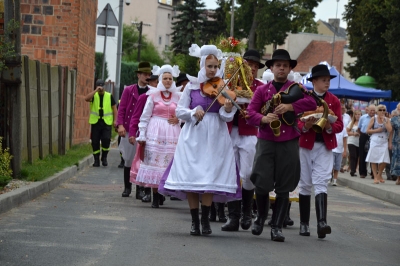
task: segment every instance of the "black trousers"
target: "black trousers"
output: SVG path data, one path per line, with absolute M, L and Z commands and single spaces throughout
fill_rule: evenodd
M 290 192 L 296 188 L 300 179 L 300 169 L 299 146 L 298 138 L 295 139 L 281 142 L 276 142 L 259 139 L 256 145 L 256 152 L 254 160 L 252 173 L 250 179 L 255 186 L 255 190 L 256 194 L 264 195 L 268 195 L 269 192 L 275 190 L 278 197 L 288 197 Z
M 357 161 L 358 163 L 359 157 L 359 147 L 356 146 L 352 144 L 349 144 L 348 146 L 350 158 L 350 171 L 352 174 L 356 173 Z
M 95 124 L 92 124 L 91 129 L 91 141 L 93 152 L 93 154 L 99 154 L 100 152 L 100 146 L 104 151 L 108 151 L 110 147 L 112 126 L 111 125 L 107 125 L 102 119 L 98 119 L 100 120 Z
M 368 134 L 362 133 L 361 134 L 359 140 L 359 172 L 360 176 L 367 176 L 367 169 L 365 160 L 368 153 L 368 151 L 365 151 L 365 144 L 369 138 L 370 138 Z

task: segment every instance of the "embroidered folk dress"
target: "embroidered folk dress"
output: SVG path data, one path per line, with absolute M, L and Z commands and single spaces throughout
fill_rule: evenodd
M 214 194 L 213 201 L 218 202 L 223 202 L 241 199 L 240 180 L 235 161 L 234 153 L 226 122 L 232 121 L 236 110 L 235 106 L 230 113 L 226 112 L 223 106 L 221 107 L 219 103 L 215 102 L 199 124 L 195 126 L 197 120 L 194 115 L 197 109 L 201 109 L 206 110 L 211 103 L 213 99 L 203 95 L 200 89 L 200 84 L 191 82 L 185 88 L 177 107 L 176 112 L 178 118 L 186 122 L 181 131 L 173 161 L 164 174 L 159 187 L 159 194 L 175 196 L 181 199 L 186 199 L 186 192 L 200 193 L 210 193 Z
M 181 129 L 179 124 L 173 125 L 168 123 L 168 119 L 175 115 L 175 111 L 179 98 L 179 93 L 173 92 L 169 100 L 162 97 L 161 92 L 157 91 L 149 96 L 140 119 L 139 127 L 140 135 L 138 140 L 145 135 L 146 144 L 144 150 L 144 159 L 140 164 L 136 180 L 133 180 L 136 184 L 141 186 L 157 188 L 163 174 L 170 163 L 173 157 Z
M 391 172 L 391 174 L 397 177 L 400 176 L 400 116 L 395 116 L 391 118 L 391 124 L 393 129 L 392 148 Z

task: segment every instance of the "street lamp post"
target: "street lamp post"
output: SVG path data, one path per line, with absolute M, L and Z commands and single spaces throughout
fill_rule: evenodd
M 232 36 L 233 38 L 234 34 L 234 10 L 235 0 L 232 0 L 231 13 L 231 21 L 230 36 Z
M 335 38 L 337 29 L 336 24 L 338 10 L 338 6 L 339 0 L 337 0 L 337 4 L 336 15 L 334 26 L 335 24 L 334 28 L 335 27 L 333 39 L 332 46 L 332 51 L 331 62 L 331 66 L 333 65 L 334 51 Z

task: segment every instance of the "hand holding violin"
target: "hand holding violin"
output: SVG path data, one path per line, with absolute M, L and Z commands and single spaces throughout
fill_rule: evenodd
M 196 111 L 194 115 L 196 117 L 197 121 L 201 121 L 203 118 L 205 113 L 204 110 L 200 109 L 196 110 Z
M 232 101 L 228 99 L 225 99 L 224 107 L 226 112 L 229 113 L 232 111 L 233 105 Z

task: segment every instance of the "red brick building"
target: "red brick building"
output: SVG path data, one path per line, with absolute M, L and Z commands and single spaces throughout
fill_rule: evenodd
M 89 107 L 84 100 L 84 95 L 93 89 L 96 31 L 96 27 L 95 23 L 97 16 L 97 0 L 27 0 L 21 0 L 21 20 L 22 18 L 21 50 L 23 55 L 28 55 L 30 59 L 36 60 L 53 65 L 67 66 L 71 69 L 77 69 L 77 75 L 75 113 L 75 120 L 73 136 L 73 144 L 82 143 L 88 140 L 90 129 L 88 122 L 89 112 Z

